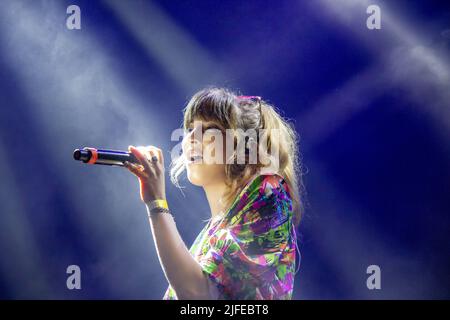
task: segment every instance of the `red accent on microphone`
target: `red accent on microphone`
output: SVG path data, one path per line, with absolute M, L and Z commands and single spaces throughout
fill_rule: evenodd
M 97 149 L 93 148 L 83 148 L 90 151 L 91 151 L 91 157 L 87 163 L 90 164 L 95 164 L 98 159 L 98 156 Z

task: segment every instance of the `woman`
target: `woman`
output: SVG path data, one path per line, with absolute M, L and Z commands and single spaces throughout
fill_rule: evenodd
M 295 231 L 300 220 L 301 210 L 299 195 L 300 176 L 298 172 L 298 152 L 296 131 L 276 112 L 274 108 L 259 97 L 249 96 L 239 96 L 228 90 L 220 88 L 208 88 L 195 93 L 184 111 L 184 128 L 186 133 L 182 143 L 183 155 L 171 163 L 171 180 L 178 185 L 178 177 L 185 169 L 190 183 L 203 187 L 211 210 L 211 217 L 188 251 L 180 236 L 166 202 L 163 152 L 154 146 L 137 148 L 130 145 L 129 150 L 139 159 L 141 166 L 129 162 L 124 165 L 139 178 L 142 201 L 147 204 L 154 239 L 160 262 L 169 283 L 164 299 L 292 299 L 297 245 Z M 250 142 L 255 142 L 255 137 L 247 137 L 244 155 L 244 163 L 239 162 L 239 151 L 236 147 L 243 138 L 238 132 L 253 130 L 261 134 L 256 137 L 257 144 L 265 150 L 277 150 L 276 167 L 259 157 L 257 161 L 250 161 Z M 223 156 L 225 149 L 216 148 L 217 132 L 233 144 L 232 152 Z M 208 163 L 201 160 L 212 154 L 218 155 L 223 161 Z

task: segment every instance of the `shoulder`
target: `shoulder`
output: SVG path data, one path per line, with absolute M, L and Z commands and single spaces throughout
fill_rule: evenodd
M 287 216 L 292 209 L 292 201 L 289 192 L 288 186 L 285 180 L 281 175 L 269 173 L 271 174 L 261 174 L 255 177 L 249 183 L 241 194 L 238 202 L 231 212 L 230 218 L 238 219 L 247 213 L 254 212 L 259 212 L 263 216 L 271 215 L 271 213 L 278 212 L 282 212 Z
M 274 195 L 277 197 L 281 197 L 281 199 L 288 198 L 290 199 L 289 188 L 287 183 L 284 178 L 280 175 L 275 173 L 268 173 L 264 174 L 260 174 L 251 182 L 247 191 L 247 194 L 252 194 L 257 197 L 264 197 L 268 198 Z

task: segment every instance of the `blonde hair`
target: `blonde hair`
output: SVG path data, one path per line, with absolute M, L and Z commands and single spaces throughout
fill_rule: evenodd
M 239 129 L 246 130 L 253 129 L 259 132 L 262 128 L 265 136 L 262 140 L 266 145 L 266 150 L 274 147 L 278 149 L 279 163 L 278 172 L 287 182 L 293 203 L 294 217 L 294 224 L 298 227 L 303 213 L 303 206 L 300 196 L 303 186 L 300 170 L 300 163 L 298 145 L 298 136 L 292 123 L 281 116 L 274 106 L 261 99 L 251 99 L 252 97 L 242 97 L 225 88 L 209 87 L 194 94 L 185 108 L 183 126 L 185 131 L 194 120 L 215 121 L 227 129 Z M 265 167 L 259 160 L 256 164 L 245 163 L 241 165 L 235 161 L 225 164 L 226 184 L 229 189 L 223 199 L 228 208 L 236 196 L 250 179 Z M 184 157 L 177 157 L 171 164 L 170 176 L 173 183 L 179 187 L 178 177 L 185 169 Z M 278 138 L 274 138 L 272 129 L 278 129 Z M 235 160 L 237 155 L 236 150 L 233 154 Z

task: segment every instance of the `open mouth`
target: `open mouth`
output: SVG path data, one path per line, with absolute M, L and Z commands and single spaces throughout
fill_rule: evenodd
M 203 157 L 200 155 L 193 155 L 189 157 L 187 157 L 188 163 L 200 163 Z

